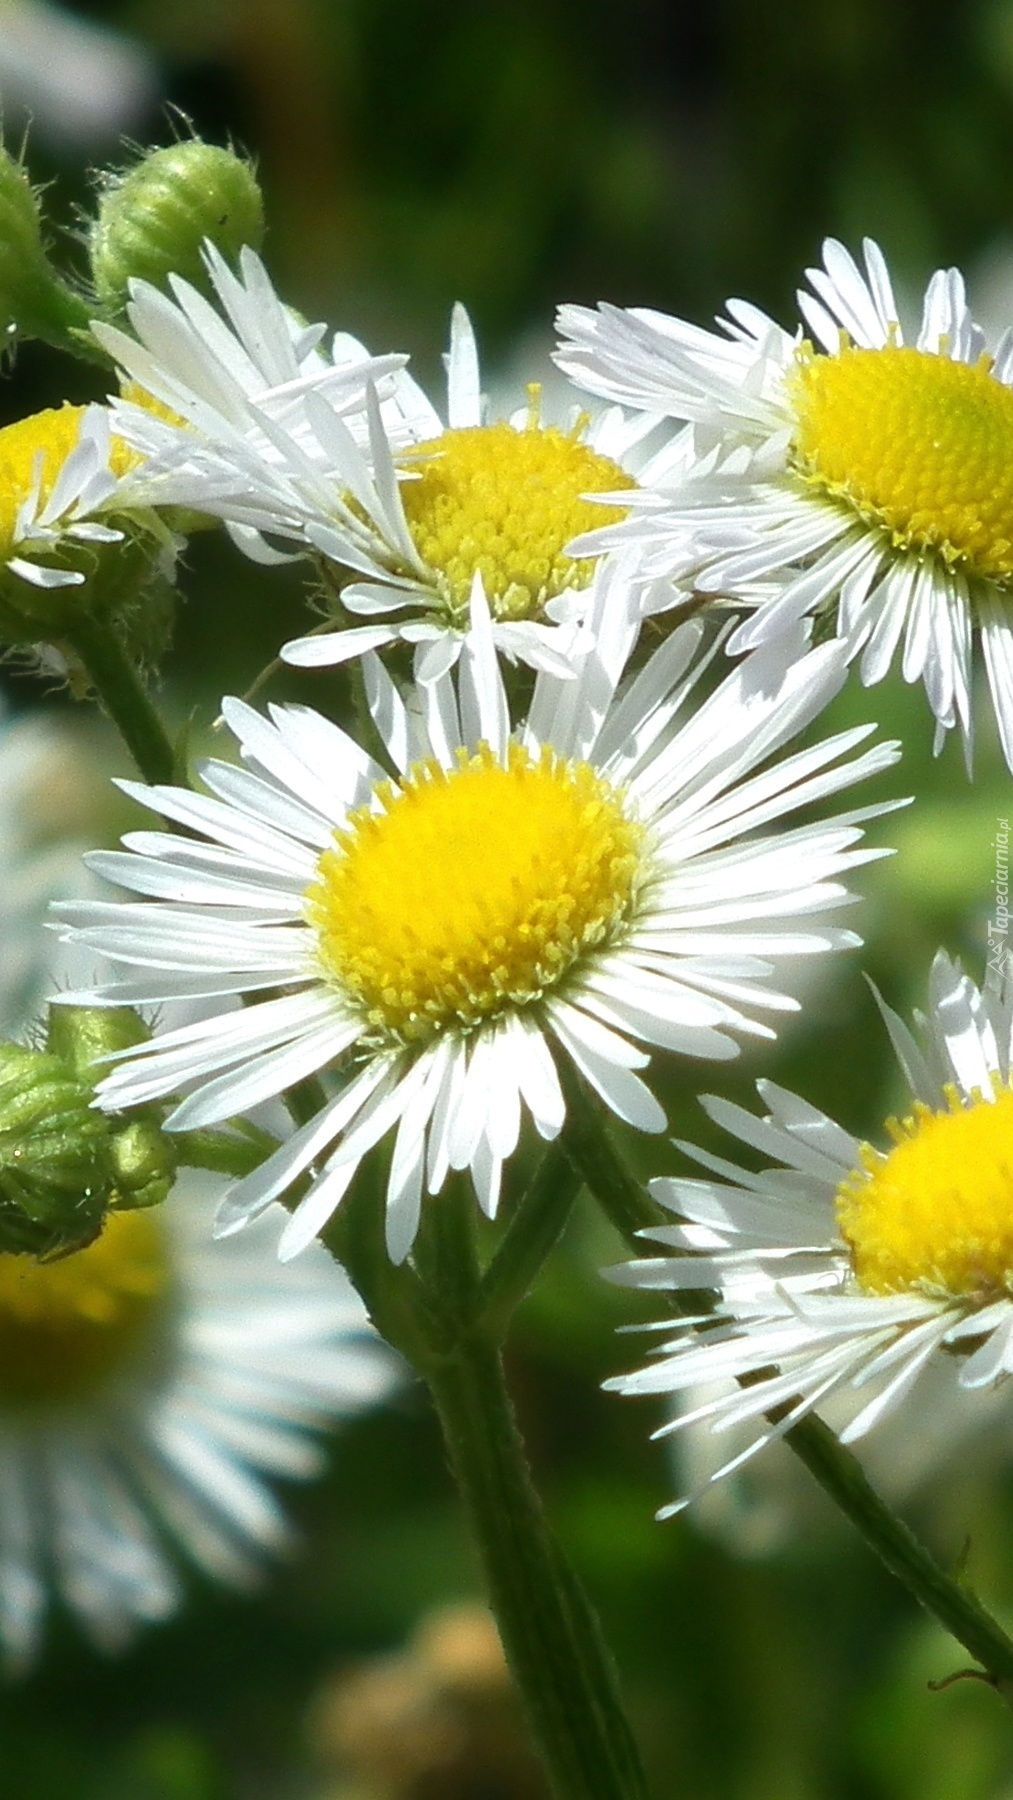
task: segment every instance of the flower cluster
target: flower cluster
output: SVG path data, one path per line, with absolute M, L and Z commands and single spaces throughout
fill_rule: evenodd
M 47 1462 L 54 1517 L 75 1506 L 80 1528 L 59 1532 L 58 1584 L 103 1635 L 167 1602 L 165 1568 L 112 1465 L 130 1464 L 157 1511 L 209 1566 L 231 1566 L 236 1541 L 271 1537 L 275 1524 L 250 1470 L 292 1468 L 293 1430 L 384 1384 L 374 1360 L 335 1362 L 334 1334 L 364 1321 L 328 1256 L 337 1208 L 381 1185 L 387 1272 L 424 1267 L 428 1210 L 452 1184 L 490 1218 L 511 1206 L 514 1154 L 566 1135 L 585 1102 L 648 1134 L 667 1124 L 648 1066 L 730 1058 L 798 1006 L 799 963 L 860 942 L 839 918 L 853 871 L 885 850 L 864 842 L 864 824 L 898 805 L 879 784 L 856 807 L 837 798 L 892 767 L 899 746 L 817 723 L 857 661 L 866 687 L 881 681 L 899 648 L 905 679 L 924 683 L 940 741 L 958 726 L 971 764 L 973 639 L 978 636 L 1005 759 L 1013 769 L 1013 333 L 988 354 L 954 270 L 932 277 L 915 338 L 905 341 L 882 253 L 867 242 L 863 270 L 833 241 L 798 301 L 803 324 L 790 333 L 738 300 L 716 333 L 645 310 L 563 308 L 557 362 L 576 387 L 554 420 L 535 387 L 508 417 L 490 416 L 469 318 L 453 309 L 444 411 L 409 376 L 405 358 L 307 324 L 279 299 L 253 247 L 210 243 L 149 280 L 123 272 L 92 336 L 120 384 L 105 406 L 42 415 L 0 434 L 9 469 L 0 586 L 59 596 L 59 606 L 18 600 L 21 637 L 69 647 L 121 725 L 146 779 L 122 789 L 157 819 L 87 858 L 93 876 L 125 893 L 68 899 L 57 911 L 66 940 L 95 967 L 61 1003 L 149 1019 L 89 1073 L 100 1106 L 229 1171 L 212 1222 L 180 1193 L 157 1215 L 112 1204 L 103 1233 L 1 1311 L 0 1332 L 35 1334 L 25 1401 L 65 1400 L 63 1370 L 95 1384 L 95 1408 L 57 1474 L 46 1425 L 12 1425 L 3 1558 L 0 1628 L 14 1644 L 31 1639 L 41 1589 L 29 1507 L 31 1457 Z M 926 1047 L 883 1009 L 914 1096 L 888 1147 L 863 1145 L 803 1099 L 761 1082 L 768 1117 L 710 1099 L 711 1118 L 780 1165 L 752 1175 L 703 1150 L 692 1152 L 717 1180 L 665 1179 L 652 1192 L 677 1221 L 652 1233 L 667 1253 L 620 1270 L 620 1281 L 676 1296 L 661 1354 L 620 1388 L 678 1395 L 717 1382 L 719 1391 L 668 1426 L 755 1427 L 740 1461 L 832 1395 L 861 1393 L 844 1435 L 856 1439 L 902 1398 L 926 1363 L 949 1357 L 964 1388 L 1013 1371 L 1010 985 L 981 991 L 944 957 L 935 965 Z M 342 670 L 358 714 L 225 698 L 220 712 L 236 747 L 183 778 L 140 702 L 118 686 L 136 640 L 111 592 L 105 549 L 141 544 L 166 577 L 180 535 L 216 520 L 250 559 L 301 565 L 324 616 L 279 652 L 290 666 Z M 129 1554 L 117 1570 L 104 1535 L 124 1522 Z M 277 1296 L 257 1258 L 278 1237 Z M 246 1368 L 240 1402 L 222 1369 Z M 609 403 L 591 415 L 579 389 Z

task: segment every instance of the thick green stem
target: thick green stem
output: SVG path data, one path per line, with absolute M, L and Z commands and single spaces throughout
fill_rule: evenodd
M 347 1263 L 376 1317 L 389 1310 L 399 1342 L 429 1386 L 443 1431 L 448 1456 L 477 1545 L 501 1638 L 556 1800 L 646 1800 L 646 1790 L 635 1746 L 622 1709 L 615 1673 L 593 1610 L 555 1542 L 533 1484 L 506 1387 L 497 1343 L 483 1312 L 484 1289 L 477 1255 L 475 1202 L 466 1178 L 452 1176 L 441 1194 L 427 1199 L 412 1266 L 392 1270 L 375 1223 L 383 1215 L 374 1205 L 369 1225 L 366 1188 L 356 1197 L 358 1217 L 339 1209 L 344 1218 L 326 1238 Z
M 785 1433 L 785 1441 L 889 1569 L 919 1601 L 982 1666 L 990 1682 L 1009 1700 L 1013 1697 L 1013 1642 L 974 1596 L 946 1573 L 875 1491 L 856 1459 L 817 1416 L 811 1415 Z M 597 1108 L 580 1084 L 569 1076 L 566 1081 L 568 1116 L 562 1140 L 580 1174 L 616 1228 L 638 1255 L 646 1249 L 638 1232 L 669 1221 L 621 1161 Z M 781 1408 L 770 1415 L 775 1424 L 788 1408 Z
M 385 1210 L 382 1186 L 382 1171 L 375 1156 L 364 1160 L 349 1190 L 320 1234 L 323 1242 L 348 1273 L 375 1326 L 420 1374 L 438 1325 L 430 1312 L 428 1296 L 411 1263 L 395 1267 L 390 1261 L 385 1238 Z
M 646 1785 L 620 1700 L 614 1670 L 593 1610 L 551 1535 L 528 1471 L 496 1348 L 477 1333 L 452 1357 L 430 1366 L 427 1376 L 442 1427 L 448 1455 L 480 1551 L 491 1602 L 507 1655 L 557 1800 L 645 1800 Z
M 95 621 L 87 612 L 82 611 L 74 619 L 71 628 L 64 627 L 63 636 L 77 654 L 105 709 L 113 720 L 144 779 L 151 784 L 172 782 L 176 773 L 173 746 L 137 672 L 112 629 Z
M 561 1065 L 560 1072 L 567 1110 L 561 1145 L 584 1182 L 597 1200 L 618 1233 L 638 1252 L 645 1247 L 636 1239 L 639 1231 L 671 1222 L 670 1218 L 652 1198 L 622 1160 L 606 1127 L 598 1103 L 592 1100 L 580 1079 L 568 1065 Z
M 97 309 L 57 278 L 45 264 L 40 270 L 22 305 L 15 304 L 15 321 L 26 337 L 35 338 L 79 359 L 102 364 L 108 372 L 110 359 L 91 334 L 90 325 Z

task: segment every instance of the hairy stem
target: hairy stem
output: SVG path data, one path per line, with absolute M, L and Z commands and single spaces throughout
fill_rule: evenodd
M 172 744 L 159 716 L 134 667 L 115 634 L 109 627 L 98 624 L 87 612 L 83 611 L 75 617 L 71 628 L 63 627 L 63 636 L 78 656 L 105 709 L 113 720 L 145 781 L 151 784 L 172 782 L 176 775 L 176 761 Z

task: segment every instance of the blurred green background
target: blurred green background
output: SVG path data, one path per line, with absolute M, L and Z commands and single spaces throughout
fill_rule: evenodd
M 728 293 L 746 294 L 790 322 L 794 286 L 825 234 L 878 236 L 902 285 L 916 295 L 936 262 L 960 262 L 993 330 L 1013 318 L 1013 0 L 830 0 L 822 6 L 731 0 L 110 0 L 53 11 L 0 3 L 0 90 L 9 140 L 30 108 L 29 165 L 69 235 L 89 193 L 89 169 L 122 159 L 121 133 L 145 143 L 170 142 L 174 106 L 208 139 L 237 142 L 256 156 L 268 203 L 267 261 L 286 299 L 381 348 L 410 349 L 423 380 L 436 380 L 452 300 L 472 309 L 489 372 L 541 365 L 557 300 L 645 302 L 706 321 Z M 673 1482 L 650 1408 L 601 1394 L 599 1380 L 636 1361 L 640 1343 L 613 1335 L 632 1307 L 596 1275 L 620 1250 L 592 1218 L 579 1219 L 519 1321 L 512 1363 L 519 1409 L 552 1514 L 604 1617 L 662 1800 L 1013 1800 L 1009 1718 L 993 1694 L 969 1681 L 929 1691 L 963 1661 L 775 1452 L 759 1498 L 776 1525 L 764 1555 L 748 1494 L 709 1520 L 652 1523 Z M 477 1592 L 475 1571 L 425 1402 L 411 1387 L 388 1410 L 343 1431 L 326 1481 L 290 1497 L 305 1547 L 251 1602 L 194 1584 L 190 1608 L 115 1663 L 96 1658 L 61 1624 L 36 1675 L 0 1692 L 0 1792 L 14 1800 L 422 1800 L 506 1800 L 533 1791 L 487 1762 L 469 1786 L 378 1788 L 326 1749 L 320 1698 L 366 1658 L 396 1651 L 432 1607 Z M 861 966 L 903 1011 L 922 995 L 931 952 L 942 942 L 981 974 L 996 815 L 1010 811 L 1010 780 L 986 731 L 972 788 L 954 743 L 933 763 L 925 698 L 894 681 L 868 695 L 849 687 L 833 723 L 876 717 L 905 740 L 905 763 L 882 793 L 917 792 L 917 808 L 872 828 L 898 855 L 865 873 L 859 924 L 868 948 L 812 978 L 803 1016 L 776 1050 L 715 1071 L 687 1065 L 670 1075 L 668 1096 L 677 1135 L 706 1136 L 694 1093 L 710 1088 L 745 1098 L 757 1073 L 770 1073 L 869 1133 L 899 1100 Z M 242 564 L 220 536 L 195 539 L 165 692 L 178 713 L 248 684 L 300 621 L 297 579 Z M 930 1542 L 1012 1620 L 1013 1401 L 904 1501 Z M 89 374 L 29 344 L 0 390 L 3 419 L 94 388 Z M 118 32 L 104 48 L 124 58 L 104 110 L 79 37 L 57 54 L 68 21 Z M 69 707 L 17 675 L 4 681 L 15 706 Z M 900 1430 L 876 1466 L 905 1486 Z M 37 68 L 11 62 L 12 34 L 37 46 Z M 678 1166 L 675 1151 L 635 1145 L 641 1164 Z M 92 103 L 80 119 L 66 95 L 88 78 Z M 326 708 L 328 676 L 304 689 Z

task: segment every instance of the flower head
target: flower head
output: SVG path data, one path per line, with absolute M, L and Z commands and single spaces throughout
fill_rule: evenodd
M 757 1085 L 769 1111 L 763 1119 L 713 1096 L 703 1101 L 709 1116 L 733 1136 L 780 1163 L 754 1175 L 693 1146 L 682 1146 L 719 1180 L 659 1179 L 651 1190 L 681 1221 L 650 1234 L 675 1252 L 613 1272 L 624 1284 L 677 1293 L 714 1289 L 715 1311 L 677 1327 L 648 1368 L 611 1384 L 626 1393 L 681 1394 L 698 1383 L 717 1383 L 716 1394 L 663 1429 L 676 1431 L 705 1420 L 715 1433 L 752 1425 L 748 1445 L 709 1477 L 718 1480 L 831 1396 L 849 1415 L 841 1441 L 853 1442 L 903 1402 L 927 1363 L 949 1361 L 959 1389 L 988 1388 L 1013 1369 L 1013 981 L 980 990 L 941 952 L 932 967 L 929 1016 L 917 1015 L 921 1043 L 886 1006 L 883 1014 L 913 1098 L 908 1116 L 887 1119 L 879 1145 L 864 1144 L 804 1100 L 765 1081 Z
M 401 697 L 375 657 L 366 661 L 366 690 L 393 772 L 311 710 L 275 707 L 269 721 L 235 700 L 223 708 L 247 767 L 207 764 L 204 796 L 170 788 L 130 790 L 192 835 L 135 834 L 93 867 L 149 900 L 64 908 L 78 938 L 132 972 L 87 998 L 148 1004 L 183 994 L 217 1002 L 217 1015 L 156 1037 L 124 1058 L 99 1087 L 113 1109 L 192 1087 L 166 1123 L 182 1129 L 235 1115 L 314 1073 L 332 1072 L 340 1085 L 322 1111 L 229 1196 L 221 1218 L 235 1227 L 313 1167 L 316 1172 L 283 1237 L 290 1255 L 324 1226 L 371 1146 L 396 1130 L 387 1194 L 388 1247 L 401 1260 L 415 1237 L 423 1188 L 438 1193 L 449 1169 L 469 1169 L 481 1207 L 492 1215 L 526 1108 L 543 1139 L 558 1134 L 566 1111 L 552 1052 L 566 1056 L 614 1112 L 645 1131 L 662 1128 L 664 1113 L 636 1071 L 650 1060 L 645 1043 L 705 1057 L 734 1055 L 734 1032 L 771 1033 L 756 1013 L 794 1005 L 776 989 L 768 957 L 816 954 L 856 940 L 820 917 L 847 898 L 836 877 L 876 851 L 856 850 L 858 815 L 763 835 L 762 828 L 883 768 L 895 758 L 889 744 L 848 759 L 864 727 L 783 757 L 784 744 L 814 717 L 844 677 L 841 649 L 826 645 L 784 670 L 780 659 L 749 658 L 688 719 L 679 719 L 698 672 L 699 627 L 681 627 L 630 684 L 618 687 L 632 633 L 618 566 L 597 594 L 594 645 L 575 674 L 538 676 L 529 715 L 512 730 L 487 607 L 478 585 L 459 667 Z M 240 1012 L 225 1008 L 237 993 L 256 1000 Z
M 753 306 L 731 301 L 719 336 L 651 312 L 563 308 L 561 364 L 577 381 L 609 397 L 687 422 L 681 472 L 631 501 L 632 519 L 578 544 L 586 552 L 636 540 L 650 575 L 671 574 L 751 607 L 751 615 L 728 640 L 733 651 L 765 642 L 809 613 L 837 604 L 838 626 L 868 685 L 883 679 L 901 643 L 904 678 L 923 681 L 940 736 L 958 723 L 971 752 L 970 663 L 973 631 L 978 631 L 1005 756 L 1013 768 L 1013 335 L 1009 330 L 991 355 L 968 309 L 959 272 L 937 271 L 926 289 L 920 330 L 913 344 L 905 343 L 884 258 L 875 244 L 865 240 L 863 273 L 840 244 L 827 240 L 823 267 L 808 271 L 809 289 L 797 297 L 812 338 L 784 333 Z M 774 582 L 774 591 L 750 592 L 752 585 Z
M 212 419 L 198 375 L 188 374 L 189 388 L 174 373 L 182 358 L 161 326 L 170 316 L 178 337 L 180 313 L 204 324 L 210 311 L 184 283 L 175 282 L 176 305 L 137 287 L 131 322 L 150 350 L 96 327 L 103 343 L 159 400 L 175 407 L 205 440 L 198 453 L 186 434 L 118 410 L 118 427 L 152 457 L 150 472 L 160 491 L 226 520 L 243 549 L 271 559 L 264 533 L 315 555 L 335 589 L 342 625 L 284 646 L 285 660 L 305 666 L 331 665 L 399 640 L 417 646 L 416 674 L 431 680 L 455 660 L 465 635 L 474 580 L 480 578 L 501 653 L 560 673 L 565 667 L 577 622 L 586 614 L 595 563 L 566 553 L 570 541 L 611 517 L 620 518 L 654 420 L 625 420 L 615 407 L 593 421 L 576 407 L 563 426 L 542 421 L 538 388 L 529 390 L 526 406 L 506 419 L 488 419 L 474 334 L 463 306 L 453 309 L 446 421 L 405 371 L 374 388 L 385 363 L 346 342 L 348 384 L 335 386 L 335 371 L 319 362 L 285 390 L 254 394 L 248 381 L 240 415 Z M 210 262 L 224 304 L 232 305 L 234 279 Z M 213 313 L 215 344 L 227 341 L 222 322 Z
M 394 1362 L 370 1332 L 364 1310 L 339 1267 L 318 1248 L 297 1271 L 282 1272 L 273 1253 L 278 1224 L 267 1217 L 243 1239 L 214 1244 L 206 1233 L 209 1178 L 185 1177 L 162 1208 L 110 1215 L 101 1236 L 88 1248 L 52 1263 L 7 1253 L 0 1258 L 0 1649 L 14 1666 L 24 1666 L 38 1650 L 49 1591 L 59 1596 L 100 1646 L 116 1649 L 140 1623 L 164 1618 L 176 1608 L 182 1593 L 161 1533 L 167 1529 L 192 1561 L 220 1580 L 245 1583 L 288 1535 L 268 1479 L 308 1476 L 319 1464 L 313 1436 L 330 1422 L 380 1398 L 391 1382 Z

